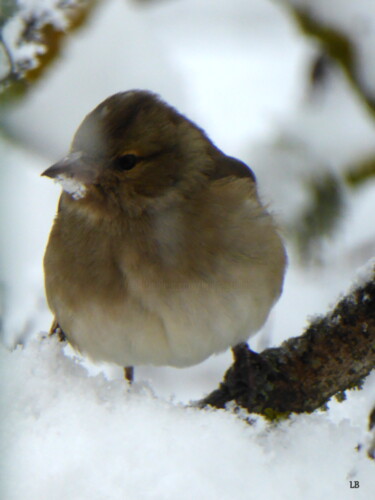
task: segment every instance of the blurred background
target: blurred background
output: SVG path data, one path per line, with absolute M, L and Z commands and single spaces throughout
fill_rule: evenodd
M 249 344 L 256 350 L 279 344 L 283 339 L 301 334 L 309 317 L 324 313 L 355 279 L 356 271 L 375 254 L 375 12 L 373 0 L 282 0 L 86 0 L 0 0 L 0 167 L 1 239 L 0 284 L 1 341 L 9 348 L 26 343 L 29 337 L 48 330 L 52 319 L 44 299 L 42 257 L 61 189 L 39 174 L 67 152 L 74 132 L 86 114 L 103 99 L 116 92 L 134 88 L 152 89 L 202 127 L 221 150 L 249 164 L 258 178 L 260 192 L 277 219 L 288 248 L 289 266 L 283 295 L 264 328 Z M 215 386 L 232 359 L 228 352 L 190 369 L 139 368 L 139 378 L 149 380 L 158 395 L 176 394 L 179 399 L 198 397 Z M 112 367 L 95 367 L 83 360 L 92 372 L 103 369 L 109 377 L 122 377 L 122 370 Z

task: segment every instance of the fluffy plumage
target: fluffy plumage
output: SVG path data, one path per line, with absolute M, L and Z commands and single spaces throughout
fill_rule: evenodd
M 118 363 L 124 366 L 142 364 L 189 366 L 245 340 L 262 326 L 281 292 L 286 261 L 284 248 L 271 216 L 258 199 L 254 174 L 245 164 L 225 155 L 213 145 L 202 130 L 152 93 L 138 90 L 116 94 L 108 98 L 86 117 L 75 135 L 69 155 L 42 174 L 63 181 L 65 185 L 44 258 L 46 292 L 49 305 L 69 341 L 93 359 Z

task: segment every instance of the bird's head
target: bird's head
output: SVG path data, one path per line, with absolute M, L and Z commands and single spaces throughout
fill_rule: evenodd
M 88 208 L 101 215 L 121 211 L 137 214 L 146 209 L 168 205 L 181 196 L 188 196 L 189 192 L 196 190 L 205 180 L 212 167 L 212 157 L 215 148 L 201 129 L 160 99 L 154 94 L 147 91 L 136 90 L 116 94 L 108 98 L 87 115 L 78 129 L 73 140 L 70 153 L 64 158 L 41 174 L 61 182 L 66 203 L 83 209 Z

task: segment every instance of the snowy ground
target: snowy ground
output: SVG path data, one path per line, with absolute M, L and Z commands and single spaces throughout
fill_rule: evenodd
M 121 380 L 109 382 L 102 376 L 88 377 L 86 371 L 61 352 L 61 346 L 54 340 L 37 339 L 11 353 L 1 350 L 2 379 L 7 381 L 2 391 L 2 401 L 6 414 L 2 436 L 3 457 L 1 485 L 4 499 L 88 499 L 92 500 L 185 499 L 225 500 L 240 499 L 295 499 L 316 500 L 321 498 L 368 499 L 374 475 L 374 464 L 366 456 L 364 447 L 360 453 L 355 450 L 358 444 L 366 445 L 367 436 L 363 424 L 369 409 L 369 395 L 375 390 L 375 375 L 371 377 L 365 390 L 353 393 L 345 404 L 333 403 L 330 412 L 295 417 L 275 427 L 267 425 L 262 419 L 255 417 L 251 426 L 233 414 L 225 411 L 205 411 L 184 407 L 156 396 L 148 384 L 138 383 L 130 391 Z M 353 492 L 349 480 L 360 482 L 360 490 Z
M 129 389 L 121 378 L 121 368 L 94 366 L 51 338 L 43 340 L 38 332 L 48 330 L 51 319 L 44 300 L 41 260 L 60 189 L 38 174 L 67 151 L 72 134 L 87 111 L 111 93 L 134 87 L 151 88 L 199 123 L 223 150 L 250 163 L 261 181 L 261 187 L 281 221 L 298 201 L 291 191 L 299 189 L 281 170 L 260 171 L 261 151 L 281 125 L 295 132 L 311 131 L 311 147 L 330 157 L 354 154 L 359 146 L 370 149 L 375 133 L 371 124 L 358 110 L 358 103 L 347 100 L 347 89 L 341 88 L 326 98 L 328 109 L 340 109 L 340 115 L 332 122 L 314 106 L 303 106 L 304 88 L 301 82 L 313 48 L 301 39 L 281 9 L 271 2 L 252 0 L 165 1 L 149 9 L 136 7 L 131 2 L 109 0 L 101 7 L 89 26 L 67 44 L 64 56 L 21 104 L 6 115 L 8 128 L 24 147 L 1 138 L 2 159 L 0 185 L 2 241 L 1 250 L 1 282 L 5 292 L 3 333 L 4 347 L 0 347 L 2 429 L 1 499 L 8 500 L 70 499 L 74 500 L 213 499 L 272 499 L 369 498 L 375 487 L 375 463 L 366 457 L 368 414 L 375 401 L 375 376 L 370 376 L 363 391 L 351 392 L 344 403 L 331 402 L 329 411 L 295 417 L 274 427 L 255 416 L 251 426 L 231 412 L 198 410 L 184 405 L 214 389 L 231 360 L 228 352 L 190 369 L 137 368 L 135 386 Z M 335 239 L 327 245 L 326 259 L 322 267 L 302 268 L 296 263 L 292 249 L 284 294 L 262 332 L 250 341 L 255 350 L 278 344 L 285 338 L 300 334 L 309 316 L 324 312 L 350 285 L 357 269 L 372 254 L 375 231 L 370 215 L 374 210 L 375 184 L 349 195 L 345 218 Z M 346 111 L 354 122 L 357 135 L 344 127 Z M 359 481 L 360 487 L 352 490 L 349 481 Z

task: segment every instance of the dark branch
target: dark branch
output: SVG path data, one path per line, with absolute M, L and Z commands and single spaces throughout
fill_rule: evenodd
M 340 396 L 347 389 L 359 387 L 365 378 L 375 366 L 375 272 L 373 279 L 342 299 L 333 311 L 313 322 L 302 336 L 289 339 L 278 348 L 268 349 L 259 354 L 254 353 L 243 343 L 234 349 L 235 362 L 226 373 L 220 387 L 200 402 L 201 406 L 211 405 L 222 409 L 230 400 L 251 411 L 273 418 L 281 414 L 293 412 L 310 412 L 324 405 L 334 395 Z
M 308 9 L 287 4 L 295 20 L 303 33 L 316 39 L 320 42 L 325 53 L 329 55 L 333 60 L 337 61 L 343 70 L 356 93 L 365 105 L 374 118 L 375 115 L 375 98 L 368 90 L 364 84 L 363 79 L 359 71 L 359 57 L 358 50 L 354 41 L 345 33 L 321 20 L 316 19 Z

